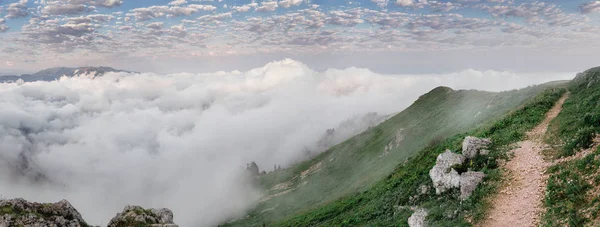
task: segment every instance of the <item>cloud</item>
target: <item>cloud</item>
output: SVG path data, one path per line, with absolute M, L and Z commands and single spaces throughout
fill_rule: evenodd
M 6 20 L 2 18 L 0 18 L 0 33 L 6 32 L 9 28 L 9 27 L 5 25 L 5 22 Z
M 221 21 L 228 19 L 232 17 L 232 14 L 230 13 L 220 13 L 222 14 L 217 14 L 205 15 L 198 18 L 198 20 L 203 22 L 210 23 L 214 22 Z
M 390 0 L 372 0 L 370 1 L 374 3 L 379 7 L 384 8 L 388 5 L 389 1 Z
M 20 18 L 27 17 L 29 14 L 27 10 L 27 4 L 28 0 L 19 0 L 18 2 L 9 4 L 5 10 L 6 18 Z
M 579 8 L 581 12 L 581 13 L 585 14 L 592 13 L 596 13 L 600 12 L 600 1 L 592 1 L 580 5 Z
M 71 4 L 83 4 L 91 6 L 107 8 L 112 8 L 120 6 L 123 4 L 123 0 L 69 0 L 67 1 Z
M 51 82 L 18 83 L 0 84 L 0 190 L 5 197 L 21 197 L 42 202 L 67 198 L 92 225 L 104 225 L 127 204 L 138 204 L 149 207 L 169 207 L 175 212 L 175 222 L 183 226 L 214 226 L 226 219 L 242 213 L 258 199 L 257 191 L 244 182 L 244 167 L 247 162 L 256 161 L 261 169 L 269 170 L 275 164 L 284 166 L 306 158 L 304 150 L 317 144 L 328 128 L 336 128 L 348 120 L 358 119 L 372 112 L 384 115 L 395 113 L 406 107 L 420 95 L 439 85 L 448 85 L 455 88 L 474 88 L 497 91 L 521 87 L 546 81 L 571 78 L 572 74 L 518 74 L 506 72 L 468 70 L 457 73 L 438 75 L 382 75 L 361 68 L 333 69 L 317 72 L 297 61 L 286 59 L 244 72 L 235 71 L 200 74 L 181 74 L 160 75 L 149 73 L 137 74 L 115 73 L 93 79 L 88 77 L 66 78 Z M 43 173 L 51 183 L 33 183 L 21 178 L 15 178 L 14 167 L 19 165 Z M 349 130 L 345 138 L 357 132 L 355 128 Z M 28 158 L 27 165 L 22 162 L 23 156 Z
M 130 11 L 126 16 L 132 16 L 138 21 L 146 21 L 151 19 L 163 17 L 168 16 L 173 17 L 188 16 L 201 11 L 213 11 L 217 9 L 215 6 L 209 5 L 205 5 L 192 4 L 184 6 L 153 6 L 145 8 L 137 8 Z
M 283 8 L 289 8 L 293 6 L 297 6 L 301 4 L 304 1 L 302 0 L 280 0 L 279 2 L 279 6 L 281 6 Z
M 71 15 L 80 14 L 82 13 L 90 10 L 89 8 L 82 4 L 67 4 L 63 3 L 56 1 L 58 2 L 52 2 L 44 7 L 42 10 L 42 13 L 48 15 Z
M 169 5 L 175 5 L 177 6 L 187 4 L 187 1 L 185 0 L 175 0 L 171 2 L 170 1 Z
M 250 4 L 239 6 L 233 6 L 232 9 L 235 12 L 246 12 L 253 8 L 255 8 L 259 5 L 256 3 L 250 3 Z
M 260 6 L 256 8 L 256 11 L 259 12 L 270 12 L 275 11 L 278 7 L 278 3 L 275 1 L 263 1 Z

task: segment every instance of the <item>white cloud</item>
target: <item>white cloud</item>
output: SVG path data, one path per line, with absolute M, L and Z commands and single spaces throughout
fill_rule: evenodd
M 7 31 L 9 28 L 9 27 L 5 25 L 5 22 L 6 20 L 2 18 L 0 18 L 0 33 Z
M 258 6 L 258 4 L 256 3 L 250 3 L 250 4 L 239 6 L 234 6 L 232 7 L 233 11 L 238 12 L 246 12 L 250 10 L 252 8 L 254 8 Z
M 255 11 L 262 12 L 271 12 L 276 10 L 278 6 L 278 4 L 276 1 L 273 1 L 269 2 L 261 2 L 261 5 L 255 9 L 257 10 Z
M 175 5 L 177 6 L 187 4 L 187 1 L 185 0 L 175 0 L 171 2 L 170 1 L 169 5 Z
M 590 13 L 596 13 L 600 12 L 600 1 L 592 1 L 580 5 L 579 7 L 581 12 L 585 14 Z
M 414 1 L 415 0 L 398 0 L 396 1 L 396 5 L 398 5 L 404 7 L 413 6 L 415 4 Z
M 5 10 L 6 16 L 4 17 L 9 18 L 18 18 L 27 17 L 29 14 L 27 10 L 27 4 L 28 0 L 19 0 L 18 2 L 9 4 L 6 8 Z
M 65 198 L 71 201 L 92 225 L 106 224 L 112 216 L 127 204 L 138 204 L 149 207 L 169 207 L 175 212 L 175 222 L 183 226 L 212 226 L 251 205 L 258 195 L 240 180 L 246 162 L 256 161 L 261 169 L 270 170 L 273 164 L 286 165 L 303 158 L 303 149 L 315 144 L 328 128 L 337 127 L 342 121 L 371 112 L 389 114 L 402 110 L 422 94 L 439 85 L 448 85 L 455 88 L 474 88 L 499 91 L 551 80 L 571 78 L 572 74 L 517 74 L 505 72 L 468 70 L 458 73 L 439 75 L 380 75 L 365 69 L 353 68 L 316 72 L 298 61 L 282 60 L 242 73 L 238 71 L 201 74 L 111 74 L 98 78 L 65 78 L 52 82 L 0 84 L 0 163 L 0 190 L 5 197 L 21 197 L 42 202 L 59 200 Z M 15 181 L 8 168 L 15 165 L 24 165 L 43 172 L 54 183 L 50 185 L 37 184 L 33 186 L 25 181 Z M 28 166 L 19 162 L 20 153 L 32 157 Z
M 293 6 L 297 6 L 301 4 L 304 1 L 302 0 L 280 0 L 279 2 L 279 6 L 283 8 L 289 8 Z
M 390 0 L 370 0 L 374 3 L 379 7 L 384 8 L 388 5 L 389 1 Z
M 192 4 L 184 6 L 154 6 L 143 8 L 137 8 L 132 10 L 125 15 L 134 17 L 137 21 L 145 21 L 156 18 L 159 18 L 167 16 L 175 17 L 184 16 L 188 16 L 201 11 L 213 11 L 217 9 L 215 6 L 209 5 L 205 5 Z

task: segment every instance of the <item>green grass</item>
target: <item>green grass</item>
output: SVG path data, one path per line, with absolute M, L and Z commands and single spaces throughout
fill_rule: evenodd
M 600 157 L 600 150 L 579 160 L 575 160 L 559 164 L 554 166 L 549 169 L 551 175 L 548 181 L 545 203 L 548 209 L 544 219 L 544 226 L 586 226 L 600 221 L 599 217 L 600 209 L 600 195 L 598 189 L 600 189 L 600 160 L 596 157 Z
M 483 215 L 486 205 L 484 196 L 494 191 L 501 176 L 496 159 L 504 157 L 509 144 L 520 140 L 526 131 L 532 128 L 543 119 L 545 113 L 563 93 L 565 89 L 555 89 L 541 93 L 546 87 L 540 86 L 516 91 L 497 93 L 474 91 L 456 91 L 442 87 L 422 96 L 409 108 L 385 122 L 334 147 L 313 159 L 290 168 L 264 176 L 261 181 L 265 190 L 280 182 L 292 182 L 296 190 L 260 204 L 248 214 L 248 218 L 229 223 L 225 226 L 309 226 L 317 225 L 332 226 L 405 226 L 407 218 L 413 213 L 407 207 L 418 205 L 430 209 L 429 222 L 434 226 L 462 226 L 469 225 L 465 218 L 479 220 Z M 461 203 L 457 198 L 458 190 L 452 190 L 440 196 L 430 194 L 414 197 L 420 185 L 432 185 L 427 172 L 435 164 L 436 156 L 446 149 L 460 150 L 462 139 L 467 135 L 493 138 L 494 142 L 490 156 L 473 159 L 470 168 L 483 171 L 488 175 L 482 185 L 471 198 Z M 399 128 L 405 128 L 406 134 L 403 143 L 384 158 L 378 157 Z M 301 181 L 298 176 L 301 172 L 320 162 L 325 163 L 320 171 Z M 522 106 L 508 115 L 505 114 L 518 106 Z M 274 211 L 262 212 L 271 207 L 275 207 Z M 482 116 L 478 120 L 475 115 Z
M 548 171 L 550 175 L 546 191 L 545 204 L 547 211 L 543 218 L 543 226 L 591 226 L 600 222 L 599 214 L 600 210 L 600 152 L 598 150 L 587 156 L 550 167 Z M 600 68 L 593 68 L 579 75 L 572 81 L 569 87 L 571 94 L 570 98 L 566 101 L 561 112 L 550 125 L 548 141 L 554 144 L 556 148 L 552 155 L 554 159 L 570 156 L 590 147 L 596 134 L 600 132 Z
M 569 88 L 571 95 L 569 99 L 564 103 L 562 111 L 555 119 L 550 126 L 548 143 L 553 143 L 562 149 L 555 153 L 555 157 L 564 157 L 574 155 L 578 150 L 588 148 L 592 144 L 592 140 L 595 134 L 600 132 L 600 68 L 595 68 L 589 70 L 577 77 L 570 83 Z

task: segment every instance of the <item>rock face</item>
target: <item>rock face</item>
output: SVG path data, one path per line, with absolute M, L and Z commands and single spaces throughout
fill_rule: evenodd
M 408 222 L 409 226 L 412 227 L 427 227 L 426 218 L 428 214 L 427 210 L 422 208 L 419 208 L 409 217 Z
M 82 218 L 80 214 L 68 201 L 64 200 L 54 204 L 46 203 L 31 203 L 23 199 L 4 200 L 0 200 L 0 227 L 24 226 L 37 227 L 74 227 L 89 226 Z
M 469 172 L 462 173 L 460 177 L 460 189 L 461 193 L 460 197 L 463 201 L 464 200 L 471 196 L 473 192 L 486 175 L 482 172 L 478 172 L 468 171 Z
M 465 157 L 462 155 L 454 153 L 448 150 L 437 157 L 436 165 L 430 170 L 429 174 L 431 179 L 432 179 L 433 185 L 436 190 L 436 194 L 440 194 L 451 188 L 456 188 L 460 186 L 460 176 L 458 172 L 451 167 L 455 165 L 460 165 L 465 161 Z
M 165 208 L 161 209 L 145 209 L 139 206 L 126 206 L 122 212 L 117 214 L 113 219 L 109 222 L 108 227 L 151 227 L 179 227 L 173 223 L 173 214 L 171 210 Z
M 479 154 L 483 155 L 487 155 L 489 152 L 487 149 L 490 144 L 491 144 L 491 140 L 489 139 L 481 139 L 476 137 L 468 136 L 464 139 L 462 146 L 462 153 L 466 158 L 471 159 L 475 157 Z

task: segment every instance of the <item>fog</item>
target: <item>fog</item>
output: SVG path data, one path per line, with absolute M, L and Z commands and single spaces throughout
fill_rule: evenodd
M 112 73 L 96 78 L 83 77 L 65 78 L 51 82 L 14 83 L 0 84 L 0 193 L 3 198 L 21 197 L 38 202 L 53 202 L 68 199 L 91 225 L 104 225 L 127 204 L 158 208 L 165 207 L 172 209 L 179 226 L 211 226 L 242 213 L 260 197 L 260 191 L 247 186 L 244 176 L 246 163 L 256 161 L 261 170 L 271 171 L 274 165 L 288 166 L 316 154 L 327 129 L 336 128 L 336 143 L 373 124 L 370 113 L 377 113 L 376 118 L 400 112 L 422 94 L 439 85 L 460 89 L 499 91 L 519 88 L 554 80 L 571 79 L 575 74 L 519 73 L 467 70 L 452 74 L 410 75 L 382 75 L 360 68 L 334 69 L 318 72 L 297 61 L 286 59 L 244 72 L 235 71 L 200 74 L 181 73 L 168 75 Z

